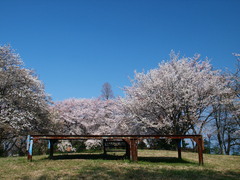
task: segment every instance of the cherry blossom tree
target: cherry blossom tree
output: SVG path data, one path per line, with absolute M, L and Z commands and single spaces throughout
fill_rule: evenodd
M 231 88 L 227 87 L 228 82 L 226 78 L 221 75 L 220 71 L 214 70 L 207 59 L 200 61 L 200 55 L 196 55 L 192 58 L 188 57 L 181 57 L 173 51 L 170 54 L 170 61 L 160 63 L 157 69 L 153 69 L 146 73 L 139 73 L 135 72 L 135 76 L 132 82 L 132 87 L 125 87 L 126 97 L 122 99 L 122 102 L 126 111 L 130 113 L 132 121 L 138 124 L 138 131 L 141 133 L 176 134 L 185 134 L 191 131 L 194 133 L 202 133 L 205 124 L 211 120 L 211 116 L 213 112 L 212 105 L 219 102 L 219 97 L 231 93 Z M 222 98 L 221 103 L 231 100 Z
M 123 122 L 122 124 L 121 121 L 123 115 L 121 110 L 121 106 L 117 99 L 112 100 L 90 99 L 69 99 L 56 103 L 52 108 L 52 112 L 55 111 L 55 118 L 54 122 L 56 122 L 62 125 L 58 127 L 59 133 L 77 135 L 89 135 L 87 134 L 95 135 L 118 134 L 123 126 Z M 86 142 L 87 147 L 91 147 L 101 144 L 97 141 L 90 141 L 90 140 Z
M 218 104 L 212 105 L 215 110 L 213 114 L 214 119 L 214 123 L 212 128 L 213 130 L 215 129 L 216 138 L 218 143 L 219 151 L 218 153 L 223 154 L 227 154 L 229 155 L 232 149 L 240 145 L 240 112 L 239 90 L 240 90 L 239 86 L 240 82 L 239 75 L 239 60 L 240 55 L 235 53 L 233 54 L 237 59 L 237 66 L 236 71 L 235 73 L 231 73 L 227 76 L 231 78 L 231 81 L 229 81 L 228 87 L 232 89 L 232 94 L 228 94 L 228 97 L 224 96 L 228 99 L 230 95 L 233 100 L 226 104 L 222 104 L 220 101 Z
M 234 75 L 234 88 L 235 86 L 234 90 L 237 98 L 239 101 L 240 96 L 240 54 L 238 53 L 237 53 L 232 54 L 236 57 L 237 61 L 236 73 Z M 237 102 L 238 102 L 235 106 L 236 111 L 235 115 L 236 123 L 239 127 L 240 125 L 240 104 L 238 100 Z M 240 137 L 240 129 L 237 131 L 236 131 L 235 135 L 239 137 Z
M 69 99 L 62 101 L 55 104 L 54 108 L 57 113 L 57 117 L 59 121 L 63 123 L 65 128 L 63 129 L 63 133 L 72 134 L 110 134 L 113 126 L 113 130 L 115 124 L 112 122 L 115 120 L 116 108 L 117 104 L 113 100 L 103 101 L 99 99 Z
M 46 132 L 46 125 L 49 121 L 48 114 L 48 105 L 50 102 L 49 96 L 45 93 L 43 84 L 34 73 L 33 71 L 28 69 L 24 68 L 23 63 L 19 55 L 14 52 L 9 46 L 0 46 L 0 112 L 0 136 L 1 144 L 4 145 L 4 149 L 10 149 L 14 146 L 16 141 L 17 141 L 16 137 L 23 135 L 25 135 L 30 132 Z

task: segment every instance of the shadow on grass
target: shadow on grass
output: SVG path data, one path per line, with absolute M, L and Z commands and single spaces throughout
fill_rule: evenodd
M 69 159 L 67 160 L 72 159 L 87 159 L 94 160 L 98 159 L 101 160 L 99 159 L 108 160 L 121 160 L 125 158 L 122 156 L 109 155 L 99 154 L 72 154 L 74 155 L 70 154 L 66 155 L 65 154 L 63 155 L 56 155 L 51 158 L 53 160 L 60 160 Z
M 104 167 L 88 167 L 76 177 L 73 178 L 76 178 L 83 179 L 87 178 L 92 179 L 131 179 L 144 180 L 149 179 L 147 180 L 156 179 L 172 179 L 170 180 L 175 179 L 180 180 L 185 179 L 190 180 L 194 179 L 195 180 L 201 179 L 201 180 L 205 179 L 206 180 L 211 179 L 226 180 L 230 179 L 235 180 L 239 180 L 240 173 L 232 172 L 231 171 L 223 173 L 218 171 L 211 170 L 205 169 L 206 170 L 188 169 L 180 169 L 158 168 L 128 168 L 123 168 L 119 171 Z
M 138 160 L 143 162 L 147 162 L 160 163 L 158 162 L 165 163 L 176 163 L 191 164 L 196 164 L 196 163 L 184 160 L 185 159 L 179 159 L 175 157 L 139 157 Z
M 53 160 L 62 160 L 67 159 L 65 160 L 74 159 L 81 159 L 98 160 L 126 160 L 127 158 L 126 156 L 112 155 L 106 154 L 108 155 L 100 154 L 64 154 L 62 155 L 56 155 L 51 158 Z M 138 157 L 138 161 L 141 162 L 161 163 L 173 163 L 190 164 L 198 164 L 196 163 L 192 162 L 181 159 L 180 159 L 173 157 Z
M 106 167 L 99 165 L 94 166 L 86 166 L 76 175 L 60 175 L 54 176 L 54 178 L 50 175 L 43 175 L 35 179 L 42 180 L 47 179 L 59 179 L 57 178 L 66 179 L 96 179 L 100 180 L 105 179 L 112 179 L 121 180 L 130 179 L 135 180 L 133 179 L 140 180 L 153 180 L 157 179 L 170 180 L 193 180 L 191 179 L 198 180 L 206 180 L 210 179 L 215 180 L 239 180 L 240 173 L 230 171 L 224 172 L 206 169 L 182 169 L 166 168 L 162 167 L 160 168 L 154 167 L 150 168 L 142 167 L 122 167 L 124 166 L 114 168 L 112 167 Z M 32 179 L 26 176 L 24 179 Z

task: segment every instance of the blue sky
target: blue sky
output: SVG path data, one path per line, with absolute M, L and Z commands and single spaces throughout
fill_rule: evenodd
M 235 52 L 240 53 L 240 0 L 234 0 L 120 0 L 0 0 L 0 45 L 8 44 L 20 54 L 26 66 L 35 70 L 39 77 L 45 84 L 46 92 L 52 95 L 53 100 L 57 101 L 69 98 L 85 98 L 98 97 L 101 93 L 101 87 L 104 82 L 109 82 L 116 96 L 123 96 L 122 87 L 130 85 L 129 77 L 133 77 L 134 70 L 140 71 L 158 67 L 158 63 L 169 58 L 169 54 L 172 49 L 186 56 L 191 56 L 196 53 L 200 53 L 202 58 L 209 57 L 214 68 L 234 70 L 235 60 L 231 53 Z

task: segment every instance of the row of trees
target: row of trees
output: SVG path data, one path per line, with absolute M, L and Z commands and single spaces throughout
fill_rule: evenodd
M 2 151 L 6 154 L 14 149 L 24 151 L 25 136 L 30 133 L 59 134 L 201 134 L 208 136 L 208 140 L 215 140 L 219 149 L 219 153 L 229 154 L 233 148 L 239 147 L 240 127 L 239 114 L 239 65 L 235 74 L 223 73 L 218 70 L 214 70 L 208 60 L 200 60 L 200 55 L 196 55 L 192 58 L 186 57 L 182 57 L 172 51 L 170 54 L 170 60 L 159 64 L 158 68 L 153 69 L 146 73 L 137 73 L 136 71 L 131 87 L 125 87 L 124 89 L 126 96 L 121 98 L 114 98 L 109 82 L 104 84 L 102 90 L 102 97 L 93 99 L 68 99 L 60 102 L 52 103 L 50 98 L 44 91 L 43 85 L 32 71 L 24 68 L 20 56 L 13 52 L 9 46 L 2 46 L 0 50 L 0 105 L 1 109 L 0 122 L 0 143 Z M 85 146 L 89 147 L 99 145 L 99 142 L 88 141 Z M 240 54 L 234 54 L 239 64 Z

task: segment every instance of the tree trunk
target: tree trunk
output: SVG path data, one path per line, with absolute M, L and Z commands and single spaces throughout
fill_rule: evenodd
M 226 152 L 224 152 L 228 155 L 230 155 L 231 143 L 231 136 L 229 131 L 228 134 L 227 145 Z
M 214 116 L 217 129 L 217 136 L 220 152 L 220 154 L 223 154 L 223 143 L 221 135 L 221 127 L 219 118 L 220 118 L 218 115 L 220 110 L 219 110 L 214 113 L 215 115 Z

